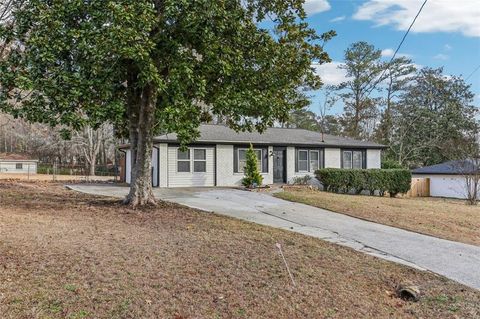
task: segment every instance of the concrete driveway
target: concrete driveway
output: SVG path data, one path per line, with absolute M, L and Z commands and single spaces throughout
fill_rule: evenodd
M 157 198 L 216 213 L 260 224 L 288 230 L 319 238 L 334 243 L 350 247 L 358 251 L 417 268 L 434 272 L 471 287 L 480 289 L 480 247 L 441 239 L 412 232 L 359 219 L 298 203 L 294 203 L 279 199 L 266 194 L 226 188 L 198 188 L 160 189 L 156 188 L 154 192 Z M 124 197 L 128 192 L 128 188 L 108 185 L 68 185 L 71 189 L 91 194 L 118 197 Z

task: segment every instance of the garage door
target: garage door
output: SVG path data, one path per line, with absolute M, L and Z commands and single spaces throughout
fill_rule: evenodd
M 462 176 L 454 175 L 443 175 L 435 176 L 431 175 L 430 178 L 430 193 L 432 197 L 441 197 L 460 198 L 464 199 L 466 196 L 466 186 L 464 178 Z
M 215 186 L 215 151 L 214 147 L 191 147 L 182 152 L 179 147 L 168 147 L 168 187 L 186 187 Z

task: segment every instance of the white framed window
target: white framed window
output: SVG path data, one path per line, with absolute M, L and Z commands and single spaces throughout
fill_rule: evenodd
M 309 153 L 309 165 L 310 163 L 309 170 L 310 172 L 314 172 L 320 168 L 320 151 L 318 150 L 310 150 Z
M 298 171 L 301 172 L 308 172 L 309 170 L 308 165 L 309 167 L 309 151 L 307 150 L 298 150 L 297 159 L 297 163 Z
M 194 154 L 193 159 L 193 171 L 196 172 L 206 172 L 206 149 L 202 149 L 196 148 L 192 150 Z
M 238 172 L 243 173 L 246 165 L 246 153 L 248 149 L 246 148 L 239 148 L 237 151 Z M 254 149 L 255 154 L 256 152 L 257 158 L 257 167 L 260 173 L 261 172 L 262 172 L 263 163 L 262 150 L 260 149 Z
M 177 150 L 177 172 L 190 172 L 190 149 L 183 151 L 179 148 Z
M 343 150 L 342 155 L 343 160 L 342 163 L 342 167 L 348 169 L 361 169 L 363 168 L 364 158 L 364 152 L 361 150 Z
M 16 170 L 22 170 L 23 168 L 23 163 L 16 163 Z

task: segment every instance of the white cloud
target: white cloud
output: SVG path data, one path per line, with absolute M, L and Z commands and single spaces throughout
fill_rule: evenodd
M 333 62 L 327 63 L 321 65 L 315 64 L 313 66 L 316 72 L 320 77 L 322 81 L 325 85 L 337 85 L 343 82 L 347 79 L 346 75 L 346 71 L 337 67 L 344 63 L 333 61 Z
M 480 37 L 480 23 L 477 22 L 480 15 L 480 6 L 477 0 L 464 0 L 460 1 L 438 0 L 428 2 L 420 14 L 411 31 L 419 33 L 424 32 L 459 32 L 467 36 L 476 37 Z M 359 7 L 353 18 L 359 20 L 369 20 L 375 22 L 377 26 L 392 25 L 398 30 L 406 31 L 420 8 L 421 1 L 417 0 L 369 0 Z
M 304 6 L 304 8 L 306 12 L 309 16 L 314 15 L 314 14 L 330 10 L 331 7 L 327 0 L 306 0 Z
M 381 51 L 382 58 L 383 57 L 392 57 L 394 54 L 394 50 L 390 48 L 388 48 Z
M 447 51 L 449 51 L 453 49 L 453 47 L 451 45 L 447 44 L 444 45 L 444 50 Z
M 437 60 L 448 60 L 449 58 L 449 56 L 445 54 L 440 53 L 436 55 L 433 58 Z
M 381 51 L 381 56 L 384 57 L 393 57 L 393 56 L 395 52 L 394 50 L 390 48 L 387 48 Z M 403 53 L 398 53 L 397 52 L 396 57 L 403 57 L 408 58 L 412 56 L 411 54 Z
M 331 19 L 330 22 L 338 22 L 342 21 L 346 19 L 346 16 L 338 16 L 338 17 Z

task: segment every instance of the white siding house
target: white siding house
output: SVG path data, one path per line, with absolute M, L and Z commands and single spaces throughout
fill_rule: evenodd
M 227 127 L 218 125 L 200 125 L 200 138 L 183 152 L 179 147 L 178 141 L 175 134 L 164 135 L 155 138 L 152 159 L 152 185 L 160 187 L 239 186 L 244 176 L 243 171 L 243 166 L 245 162 L 245 152 L 251 143 L 258 156 L 259 169 L 265 184 L 284 183 L 290 183 L 297 177 L 308 175 L 313 176 L 315 171 L 320 168 L 380 168 L 380 160 L 381 150 L 385 146 L 374 143 L 349 139 L 324 134 L 323 141 L 320 133 L 299 129 L 269 128 L 263 134 L 245 132 L 237 133 Z M 127 144 L 122 149 L 125 153 L 126 163 L 124 181 L 130 183 L 131 161 L 130 151 Z
M 480 161 L 463 160 L 459 161 L 451 161 L 440 164 L 418 168 L 412 171 L 412 177 L 417 178 L 429 178 L 430 182 L 430 196 L 435 197 L 440 197 L 464 199 L 467 197 L 468 189 L 467 191 L 466 175 L 473 174 L 480 174 Z M 480 189 L 477 190 L 480 194 Z
M 25 156 L 16 154 L 0 154 L 0 173 L 15 174 L 37 174 L 37 168 L 38 160 L 31 159 Z

